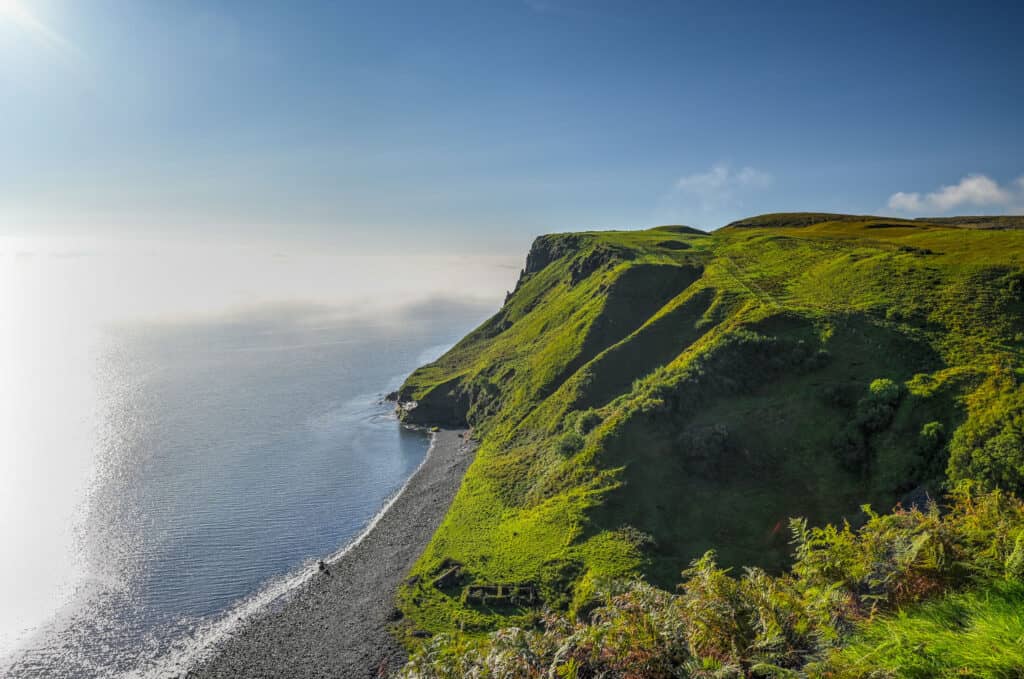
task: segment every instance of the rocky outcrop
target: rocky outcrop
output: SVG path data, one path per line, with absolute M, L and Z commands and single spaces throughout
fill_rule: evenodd
M 626 249 L 604 246 L 598 246 L 586 254 L 576 258 L 570 268 L 571 284 L 575 285 L 599 269 L 613 262 L 627 261 L 635 258 L 635 253 Z
M 582 241 L 582 236 L 577 234 L 567 235 L 554 234 L 542 236 L 535 239 L 527 256 L 525 268 L 522 275 L 530 275 L 540 271 L 552 262 L 579 249 Z
M 396 394 L 398 416 L 404 423 L 422 426 L 436 426 L 458 428 L 467 426 L 467 415 L 470 404 L 469 394 L 462 388 L 462 381 L 460 377 L 456 377 L 429 390 L 415 399 L 406 386 Z
M 541 271 L 554 261 L 578 250 L 581 246 L 585 237 L 579 234 L 556 234 L 536 237 L 527 256 L 525 267 L 521 271 L 514 289 L 506 294 L 505 305 L 530 277 Z

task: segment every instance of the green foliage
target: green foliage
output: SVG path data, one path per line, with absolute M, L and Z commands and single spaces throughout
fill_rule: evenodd
M 894 406 L 898 400 L 901 394 L 901 390 L 899 384 L 890 379 L 884 378 L 873 380 L 869 386 L 869 395 L 868 400 L 874 403 Z
M 834 679 L 866 679 L 880 677 L 895 677 L 915 679 L 1020 677 L 1024 666 L 1024 617 L 1020 612 L 1024 606 L 1024 584 L 994 584 L 964 594 L 955 594 L 902 613 L 863 625 L 862 630 L 847 646 L 814 669 L 812 676 Z
M 878 432 L 886 428 L 891 422 L 901 395 L 900 386 L 891 379 L 881 378 L 871 382 L 867 396 L 858 402 L 856 420 L 858 427 L 867 434 Z
M 579 451 L 583 446 L 585 441 L 582 435 L 575 430 L 571 430 L 563 434 L 557 441 L 557 450 L 562 456 L 567 456 Z
M 597 411 L 592 408 L 580 413 L 575 424 L 575 430 L 582 436 L 584 436 L 594 429 L 601 421 L 601 416 Z
M 865 502 L 888 508 L 910 490 L 941 485 L 947 465 L 951 478 L 977 478 L 988 487 L 1018 488 L 1023 482 L 1018 378 L 1024 333 L 1021 259 L 1024 231 L 965 229 L 928 222 L 835 215 L 765 215 L 705 236 L 684 228 L 550 235 L 536 240 L 519 282 L 500 311 L 435 362 L 414 372 L 400 390 L 406 420 L 421 424 L 469 424 L 482 444 L 448 515 L 412 572 L 422 578 L 401 591 L 400 606 L 415 627 L 437 634 L 461 629 L 480 635 L 501 626 L 533 624 L 536 608 L 466 606 L 460 596 L 421 584 L 448 558 L 463 563 L 467 584 L 534 583 L 552 607 L 587 610 L 598 582 L 640 576 L 667 587 L 693 559 L 713 548 L 723 566 L 753 565 L 775 573 L 790 564 L 784 529 L 786 517 L 802 514 L 815 524 L 839 521 Z M 637 542 L 622 526 L 631 526 L 651 539 Z
M 920 434 L 920 439 L 922 448 L 928 451 L 933 451 L 938 449 L 946 441 L 946 432 L 945 427 L 941 422 L 933 421 L 925 424 L 922 428 Z
M 886 429 L 892 421 L 902 394 L 901 386 L 891 379 L 880 378 L 872 381 L 869 386 L 867 395 L 858 401 L 854 419 L 846 424 L 836 435 L 833 440 L 833 445 L 844 467 L 852 471 L 859 471 L 865 468 L 869 460 L 870 452 L 869 437 Z
M 1024 583 L 1002 579 L 1002 559 L 1017 560 L 1024 531 L 1024 503 L 1000 492 L 981 493 L 965 485 L 953 494 L 947 511 L 898 510 L 884 516 L 867 511 L 868 520 L 856 531 L 848 525 L 809 529 L 805 520 L 793 520 L 795 560 L 792 570 L 776 578 L 757 568 L 748 568 L 737 578 L 716 563 L 713 551 L 702 555 L 686 569 L 677 595 L 638 581 L 611 585 L 600 595 L 601 603 L 584 622 L 549 613 L 538 630 L 504 629 L 485 638 L 444 635 L 418 651 L 400 676 L 408 678 L 463 677 L 798 677 L 954 676 L 959 669 L 968 668 L 967 676 L 1019 676 L 1007 671 L 1024 666 L 1024 618 L 1017 612 L 1024 603 Z
M 1007 579 L 1017 581 L 1024 583 L 1024 532 L 1017 535 L 1013 550 L 1007 558 L 1005 568 L 1006 575 Z
M 954 434 L 950 446 L 949 475 L 953 480 L 976 479 L 987 487 L 998 487 L 1024 494 L 1024 392 L 1016 375 L 1000 369 L 969 398 L 969 418 Z
M 682 586 L 681 613 L 687 624 L 687 636 L 693 655 L 724 660 L 736 656 L 745 638 L 750 636 L 749 621 L 740 583 L 728 575 L 728 569 L 717 568 L 713 552 L 708 552 L 693 563 L 683 574 L 686 579 Z

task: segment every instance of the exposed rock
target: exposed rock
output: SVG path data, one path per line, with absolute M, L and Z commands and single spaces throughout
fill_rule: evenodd
M 567 235 L 563 234 L 556 234 L 536 237 L 527 256 L 525 268 L 521 272 L 514 289 L 506 295 L 505 305 L 532 275 L 542 270 L 554 261 L 579 249 L 585 239 L 582 235 L 576 234 Z
M 557 259 L 579 249 L 582 238 L 578 235 L 545 235 L 535 239 L 527 256 L 526 265 L 522 273 L 524 275 L 529 275 L 538 272 Z
M 621 249 L 604 246 L 600 246 L 595 248 L 590 252 L 574 260 L 570 268 L 571 284 L 575 285 L 586 278 L 599 269 L 612 262 L 627 261 L 635 258 L 635 253 Z
M 425 426 L 465 427 L 467 414 L 470 404 L 469 396 L 462 387 L 462 379 L 457 377 L 431 389 L 416 400 L 412 400 L 410 393 L 399 392 L 397 411 L 400 419 L 409 424 Z

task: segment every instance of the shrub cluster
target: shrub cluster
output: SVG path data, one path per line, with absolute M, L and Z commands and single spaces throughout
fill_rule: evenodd
M 710 396 L 724 396 L 752 392 L 782 375 L 794 372 L 805 373 L 820 369 L 831 360 L 830 352 L 815 348 L 800 339 L 796 341 L 741 328 L 722 338 L 713 351 L 699 355 L 679 374 L 663 366 L 634 383 L 632 392 L 636 395 L 635 403 L 641 411 L 658 418 L 666 414 L 686 414 L 699 409 Z
M 1001 487 L 1017 493 L 1024 493 L 1024 390 L 1017 375 L 1007 370 L 998 371 L 970 397 L 971 403 L 969 418 L 955 433 L 950 443 L 949 476 L 953 479 L 977 479 L 987 487 Z
M 792 520 L 794 565 L 779 577 L 751 567 L 737 576 L 716 564 L 713 551 L 704 554 L 687 569 L 676 594 L 658 589 L 643 582 L 608 583 L 586 622 L 546 612 L 538 629 L 505 628 L 484 638 L 438 635 L 416 652 L 399 676 L 408 679 L 528 677 L 576 678 L 749 677 L 833 676 L 836 668 L 830 665 L 859 628 L 885 614 L 970 587 L 1007 580 L 1018 583 L 1024 575 L 1024 502 L 1000 491 L 983 492 L 966 483 L 953 492 L 944 512 L 933 503 L 925 510 L 899 508 L 882 516 L 865 507 L 867 521 L 857 530 L 848 525 L 811 528 L 802 520 Z
M 853 420 L 841 429 L 833 439 L 833 447 L 843 465 L 852 471 L 862 470 L 869 461 L 870 450 L 868 439 L 872 434 L 885 430 L 891 423 L 902 394 L 901 386 L 891 379 L 881 378 L 872 381 L 869 386 L 867 395 L 859 400 Z

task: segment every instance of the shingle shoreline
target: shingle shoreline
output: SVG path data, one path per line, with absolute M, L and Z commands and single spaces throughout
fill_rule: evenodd
M 319 574 L 311 578 L 283 603 L 249 618 L 206 660 L 185 675 L 199 679 L 331 677 L 359 679 L 386 675 L 403 665 L 407 656 L 388 630 L 394 616 L 396 590 L 442 520 L 475 453 L 475 443 L 465 438 L 462 430 L 442 430 L 436 433 L 426 460 L 384 514 L 362 540 L 329 564 L 330 575 Z

